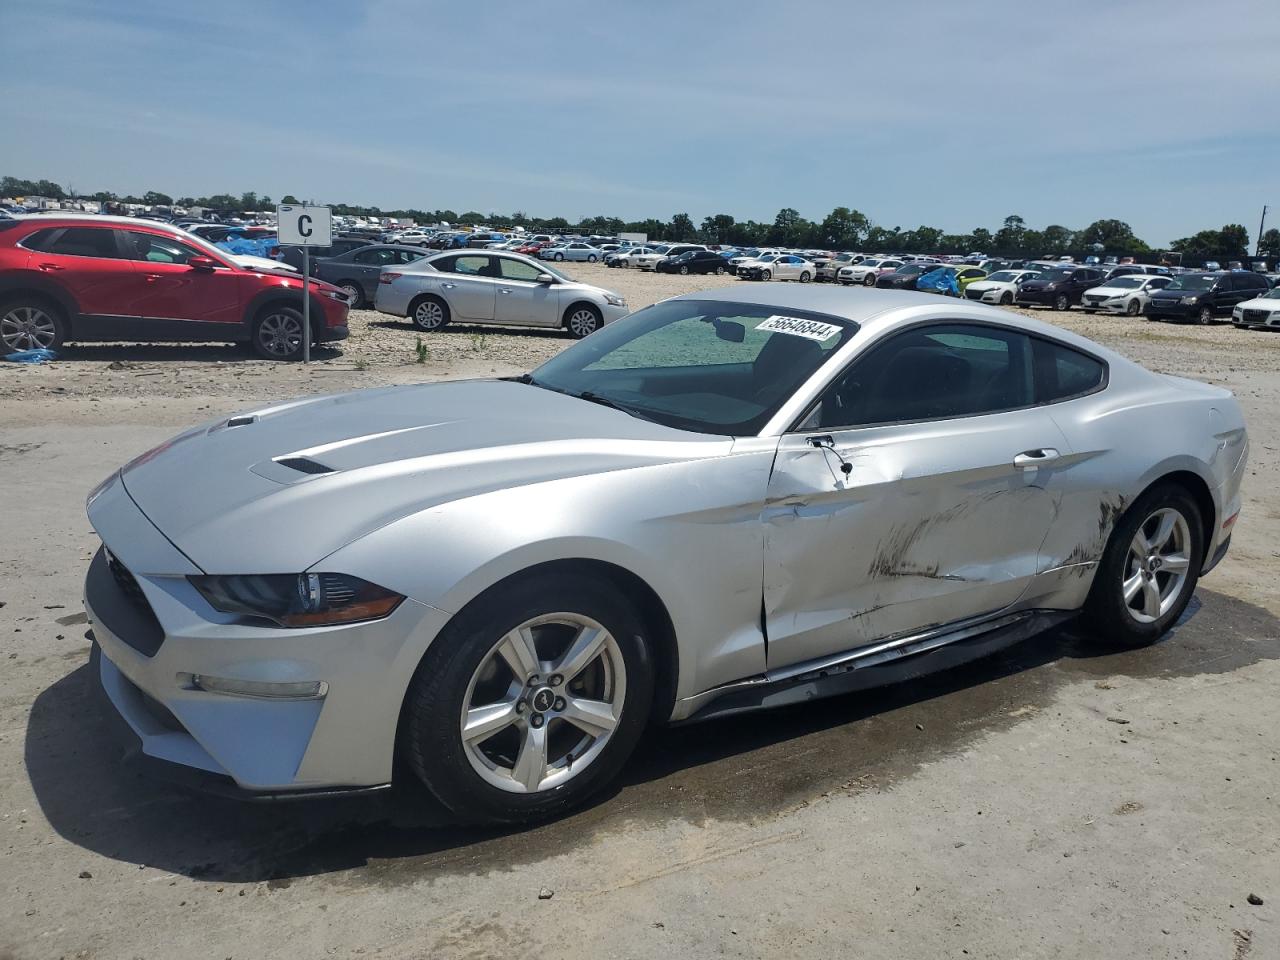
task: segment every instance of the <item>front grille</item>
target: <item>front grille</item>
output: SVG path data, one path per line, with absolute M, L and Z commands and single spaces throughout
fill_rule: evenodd
M 116 583 L 129 601 L 136 606 L 150 610 L 150 606 L 144 594 L 132 573 L 113 555 L 108 553 L 108 566 Z
M 1265 323 L 1268 319 L 1268 312 L 1260 309 L 1244 309 L 1242 317 L 1245 322 Z
M 1093 304 L 1100 304 L 1104 302 L 1105 296 L 1087 296 L 1083 298 L 1086 303 Z
M 144 656 L 151 657 L 157 653 L 164 641 L 164 632 L 149 602 L 133 574 L 117 558 L 104 548 L 105 561 L 109 578 L 105 574 L 95 578 L 92 566 L 90 576 L 86 583 L 86 597 L 107 628 L 122 641 Z
M 965 294 L 966 298 L 973 300 L 980 300 L 984 291 L 974 289 L 971 287 L 966 289 Z

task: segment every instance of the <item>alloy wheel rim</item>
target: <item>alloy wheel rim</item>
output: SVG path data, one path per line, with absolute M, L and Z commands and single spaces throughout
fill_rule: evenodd
M 438 303 L 427 301 L 417 307 L 414 314 L 414 319 L 419 327 L 430 330 L 439 326 L 443 320 L 443 311 Z
M 263 348 L 272 355 L 282 357 L 291 355 L 300 348 L 302 339 L 302 327 L 300 322 L 293 317 L 283 314 L 269 314 L 259 325 L 258 339 Z
M 508 793 L 531 794 L 556 788 L 589 768 L 610 741 L 621 719 L 626 690 L 626 671 L 620 648 L 609 630 L 583 614 L 559 612 L 532 618 L 503 635 L 483 657 L 468 685 L 459 719 L 459 736 L 472 769 L 487 783 Z
M 56 326 L 52 317 L 40 308 L 29 306 L 20 306 L 12 309 L 0 319 L 0 339 L 6 347 L 12 350 L 24 350 L 50 347 L 56 338 Z
M 342 288 L 347 294 L 351 301 L 352 305 L 358 303 L 361 298 L 359 288 L 351 284 L 344 284 Z
M 574 312 L 570 318 L 570 328 L 577 336 L 585 336 L 593 332 L 596 327 L 596 320 L 595 316 L 591 311 L 583 309 Z
M 1191 563 L 1191 537 L 1188 522 L 1180 512 L 1172 508 L 1163 508 L 1154 512 L 1140 525 L 1131 542 L 1121 574 L 1122 595 L 1127 612 L 1139 623 L 1152 623 L 1167 614 L 1178 602 L 1188 579 Z

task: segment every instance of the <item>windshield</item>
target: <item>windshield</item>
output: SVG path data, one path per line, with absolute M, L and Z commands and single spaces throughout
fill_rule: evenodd
M 1273 299 L 1280 299 L 1280 287 L 1276 287 L 1263 294 L 1258 298 Z
M 1074 272 L 1070 269 L 1059 268 L 1044 271 L 1037 279 L 1049 282 L 1056 282 L 1068 280 Z
M 1019 279 L 1021 274 L 1016 271 L 997 271 L 989 276 L 987 280 L 995 282 L 1014 282 Z
M 1216 277 L 1212 275 L 1185 275 L 1177 278 L 1165 287 L 1166 290 L 1177 290 L 1206 291 L 1212 289 L 1216 282 Z
M 534 385 L 615 405 L 633 415 L 679 429 L 737 437 L 757 434 L 790 396 L 858 330 L 852 322 L 825 314 L 711 300 L 669 300 L 649 307 L 609 325 L 554 357 L 532 373 Z
M 1146 279 L 1142 277 L 1120 276 L 1109 281 L 1104 286 L 1116 289 L 1135 289 L 1141 287 Z

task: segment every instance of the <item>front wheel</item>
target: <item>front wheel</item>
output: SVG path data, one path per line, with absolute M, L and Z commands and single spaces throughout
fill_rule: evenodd
M 682 265 L 679 269 L 679 273 L 682 275 L 688 275 L 689 269 L 687 265 Z
M 802 272 L 799 278 L 799 282 L 804 283 L 808 283 L 812 279 L 809 272 Z
M 726 269 L 722 266 L 718 266 L 715 271 L 717 276 L 722 276 L 726 273 Z
M 1137 317 L 1141 312 L 1141 304 L 1139 300 L 1133 298 L 1126 306 L 1126 314 L 1130 317 Z
M 873 273 L 868 273 L 863 281 L 864 285 L 870 287 L 875 286 L 878 277 Z
M 1147 492 L 1127 511 L 1115 527 L 1097 571 L 1085 608 L 1086 620 L 1103 639 L 1121 647 L 1136 647 L 1150 644 L 1164 634 L 1182 614 L 1196 586 L 1206 548 L 1200 511 L 1194 498 L 1181 486 L 1166 483 Z
M 1055 297 L 1053 304 L 1054 309 L 1058 311 L 1067 311 L 1070 307 L 1070 302 L 1069 297 L 1065 294 L 1060 294 Z
M 563 253 L 558 253 L 554 256 L 554 260 L 558 262 L 562 262 L 565 258 Z
M 303 356 L 303 337 L 304 325 L 302 312 L 292 307 L 268 307 L 255 321 L 251 333 L 251 341 L 254 352 L 263 359 L 282 360 L 296 360 Z
M 762 281 L 767 281 L 771 280 L 772 276 L 771 270 L 766 269 L 761 271 L 760 276 Z
M 634 749 L 647 723 L 654 690 L 654 669 L 643 621 L 625 595 L 606 580 L 589 575 L 545 575 L 495 588 L 463 609 L 433 644 L 415 674 L 404 703 L 401 744 L 409 765 L 436 798 L 458 817 L 469 822 L 509 823 L 548 818 L 579 805 L 616 776 Z
M 593 263 L 597 261 L 597 255 L 591 254 L 587 256 L 587 261 Z
M 575 339 L 581 339 L 596 331 L 603 325 L 603 319 L 598 309 L 591 304 L 579 304 L 571 308 L 565 319 L 565 327 Z
M 1212 324 L 1214 319 L 1213 311 L 1210 307 L 1206 306 L 1200 309 L 1197 318 L 1199 324 L 1203 326 L 1207 326 Z
M 1000 304 L 1007 307 L 1012 305 L 1014 301 L 1013 295 L 1007 292 L 1000 298 Z

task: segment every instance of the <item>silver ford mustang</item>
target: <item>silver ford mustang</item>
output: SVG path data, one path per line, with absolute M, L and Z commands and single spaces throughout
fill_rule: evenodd
M 526 376 L 369 390 L 273 406 L 190 430 L 130 463 L 91 494 L 87 511 L 104 544 L 90 566 L 85 591 L 101 684 L 143 759 L 216 788 L 256 797 L 381 788 L 391 782 L 397 758 L 461 819 L 513 822 L 552 815 L 580 802 L 617 774 L 650 721 L 681 722 L 902 681 L 983 655 L 1083 613 L 1097 637 L 1123 647 L 1154 642 L 1179 618 L 1201 576 L 1224 556 L 1237 515 L 1248 442 L 1240 408 L 1227 390 L 1151 372 L 1073 333 L 980 304 L 899 292 L 769 284 L 674 297 L 606 326 Z

